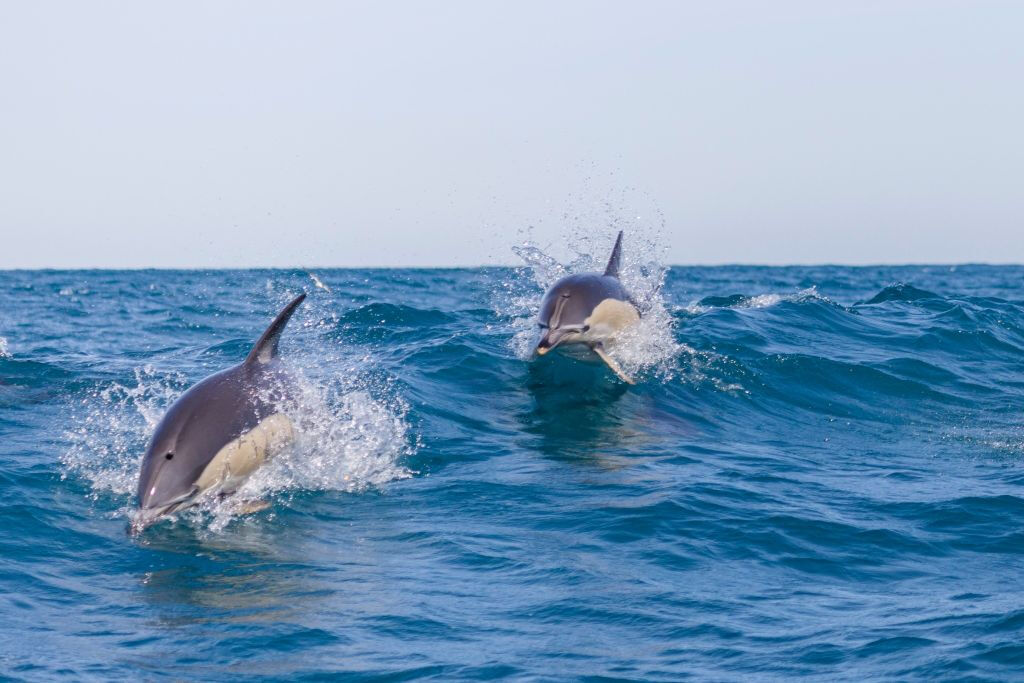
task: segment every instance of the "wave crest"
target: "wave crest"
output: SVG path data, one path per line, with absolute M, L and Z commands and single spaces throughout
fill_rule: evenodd
M 820 294 L 816 287 L 812 286 L 792 293 L 767 293 L 751 296 L 740 294 L 725 296 L 708 296 L 684 308 L 687 313 L 694 315 L 702 313 L 718 308 L 757 309 L 770 307 L 783 303 L 803 303 L 813 301 L 832 303 L 830 299 Z
M 928 299 L 937 299 L 941 298 L 937 294 L 915 287 L 909 283 L 898 282 L 885 287 L 869 300 L 860 303 L 867 305 L 884 303 L 894 301 L 902 301 L 907 302 Z

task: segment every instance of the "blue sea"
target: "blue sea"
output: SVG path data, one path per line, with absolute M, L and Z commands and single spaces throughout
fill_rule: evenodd
M 633 262 L 627 283 L 648 302 L 643 324 L 615 350 L 638 384 L 626 386 L 602 365 L 554 353 L 532 361 L 533 315 L 545 285 L 573 267 L 526 248 L 523 268 L 388 270 L 6 271 L 0 279 L 0 675 L 24 680 L 318 680 L 344 675 L 359 679 L 724 680 L 809 678 L 821 680 L 1021 679 L 1024 662 L 1024 267 L 670 267 Z M 240 361 L 280 307 L 301 290 L 310 295 L 282 337 L 282 359 L 303 388 L 292 409 L 298 441 L 245 486 L 270 507 L 248 515 L 226 501 L 183 513 L 136 536 L 127 534 L 140 458 L 162 412 L 191 383 Z

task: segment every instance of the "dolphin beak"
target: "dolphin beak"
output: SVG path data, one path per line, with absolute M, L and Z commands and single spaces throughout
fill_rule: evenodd
M 194 500 L 199 492 L 199 486 L 193 486 L 188 492 L 179 497 L 162 504 L 153 506 L 141 506 L 130 523 L 130 530 L 131 534 L 137 534 L 160 519 L 178 510 L 189 506 Z
M 165 506 L 148 508 L 140 508 L 132 517 L 129 526 L 129 534 L 133 535 L 137 535 L 176 509 L 179 504 L 173 504 Z
M 541 338 L 536 348 L 536 353 L 541 356 L 544 355 L 558 346 L 564 338 L 564 335 L 555 330 L 548 330 Z

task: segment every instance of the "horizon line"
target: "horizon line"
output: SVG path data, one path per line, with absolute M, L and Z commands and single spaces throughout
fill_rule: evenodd
M 339 270 L 467 270 L 516 268 L 531 267 L 527 264 L 488 264 L 467 266 L 438 265 L 434 266 L 414 265 L 395 265 L 339 266 L 322 265 L 312 266 L 119 266 L 82 266 L 0 267 L 0 273 L 29 272 L 162 271 L 170 272 L 193 271 L 236 271 L 259 270 L 286 271 Z M 825 262 L 819 263 L 799 263 L 779 264 L 728 262 L 719 263 L 665 264 L 666 269 L 699 268 L 800 268 L 823 267 L 859 268 L 910 267 L 1022 267 L 1024 262 L 997 262 L 969 261 L 965 262 L 922 262 L 849 264 Z

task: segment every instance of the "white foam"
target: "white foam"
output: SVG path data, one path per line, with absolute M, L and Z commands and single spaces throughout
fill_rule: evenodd
M 135 491 L 141 456 L 148 437 L 166 408 L 185 387 L 184 376 L 176 373 L 159 373 L 150 365 L 134 370 L 135 380 L 132 384 L 113 383 L 90 392 L 74 406 L 69 422 L 74 425 L 63 434 L 69 445 L 62 458 L 66 469 L 61 475 L 76 474 L 90 482 L 94 499 L 105 493 L 124 498 Z
M 0 358 L 6 357 L 10 357 L 10 354 L 7 340 L 0 336 Z
M 813 300 L 828 301 L 828 299 L 817 292 L 816 287 L 812 285 L 811 287 L 799 291 L 795 293 L 785 294 L 771 293 L 750 297 L 740 304 L 741 308 L 755 309 L 773 306 L 783 302 L 794 302 L 799 303 Z
M 737 307 L 741 308 L 754 309 L 764 308 L 776 305 L 781 302 L 787 300 L 785 295 L 774 293 L 767 293 L 748 298 Z

